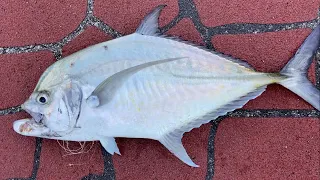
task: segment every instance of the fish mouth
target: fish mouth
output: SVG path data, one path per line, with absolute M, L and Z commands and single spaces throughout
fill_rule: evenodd
M 31 110 L 26 109 L 24 105 L 22 105 L 22 109 L 26 111 L 27 113 L 31 115 L 32 118 L 29 118 L 18 120 L 13 123 L 13 127 L 14 131 L 21 135 L 39 137 L 46 137 L 47 134 L 49 134 L 50 130 L 44 123 L 45 119 L 45 117 L 43 114 L 31 111 Z
M 24 109 L 27 113 L 31 115 L 33 120 L 37 123 L 39 124 L 43 124 L 44 115 L 43 114 L 30 111 L 31 110 Z
M 43 124 L 42 123 L 38 123 L 33 119 L 20 119 L 22 120 L 18 120 L 13 123 L 13 127 L 14 131 L 21 135 L 28 136 L 44 138 L 53 139 L 58 139 L 62 137 L 61 135 L 56 132 L 53 131 Z

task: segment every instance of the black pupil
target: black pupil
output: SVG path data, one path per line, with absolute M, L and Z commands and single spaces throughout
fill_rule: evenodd
M 41 103 L 45 103 L 46 102 L 46 98 L 44 97 L 40 97 L 39 100 Z

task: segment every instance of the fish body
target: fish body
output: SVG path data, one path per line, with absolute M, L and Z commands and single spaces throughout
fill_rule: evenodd
M 146 17 L 135 33 L 89 47 L 64 58 L 50 66 L 42 75 L 32 95 L 22 106 L 34 118 L 15 121 L 14 130 L 22 135 L 73 141 L 94 141 L 99 140 L 104 148 L 110 153 L 120 153 L 113 137 L 145 138 L 157 140 L 181 160 L 191 166 L 198 167 L 188 156 L 181 142 L 183 134 L 226 113 L 242 107 L 245 103 L 261 94 L 268 84 L 277 83 L 281 84 L 298 94 L 319 110 L 316 100 L 320 100 L 318 91 L 305 77 L 305 71 L 311 61 L 309 56 L 303 64 L 301 54 L 312 56 L 319 45 L 320 27 L 318 26 L 305 42 L 308 46 L 302 47 L 297 54 L 280 73 L 268 73 L 258 72 L 244 62 L 213 52 L 204 49 L 176 39 L 163 36 L 158 33 L 157 19 L 163 6 L 159 6 Z M 305 85 L 306 89 L 299 88 L 301 84 Z
M 56 78 L 65 77 L 79 77 L 78 82 L 82 89 L 84 101 L 103 80 L 120 71 L 141 64 L 162 59 L 186 57 L 176 61 L 151 67 L 131 76 L 119 90 L 112 101 L 97 108 L 92 108 L 83 103 L 79 119 L 79 123 L 92 119 L 100 120 L 103 128 L 101 131 L 105 131 L 105 135 L 119 137 L 154 138 L 159 133 L 156 129 L 161 128 L 165 130 L 168 124 L 177 124 L 173 128 L 181 126 L 230 102 L 260 87 L 275 81 L 266 74 L 257 72 L 233 62 L 224 63 L 222 58 L 217 55 L 174 40 L 137 34 L 133 34 L 128 36 L 103 43 L 91 48 L 89 52 L 80 52 L 57 62 L 43 80 L 39 85 L 37 91 L 43 91 L 56 84 Z M 82 127 L 88 127 L 89 125 L 78 124 Z M 238 87 L 238 91 L 234 91 L 234 87 Z M 108 49 L 104 50 L 106 45 Z

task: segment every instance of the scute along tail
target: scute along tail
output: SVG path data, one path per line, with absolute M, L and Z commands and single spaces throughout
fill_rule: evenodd
M 300 47 L 294 56 L 280 72 L 283 75 L 289 77 L 284 80 L 278 83 L 282 85 L 298 95 L 318 110 L 320 111 L 320 90 L 318 89 L 308 80 L 307 75 L 310 64 L 311 65 L 314 55 L 319 47 L 320 43 L 320 25 L 318 25 L 306 39 Z

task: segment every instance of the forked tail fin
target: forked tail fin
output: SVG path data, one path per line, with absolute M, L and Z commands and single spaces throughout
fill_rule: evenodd
M 292 58 L 280 72 L 283 75 L 289 77 L 284 80 L 278 83 L 282 85 L 298 95 L 309 103 L 318 110 L 320 111 L 320 90 L 318 89 L 308 80 L 307 75 L 309 67 L 311 64 L 314 56 L 320 44 L 320 25 L 318 25 L 306 39 L 300 47 L 293 58 Z

